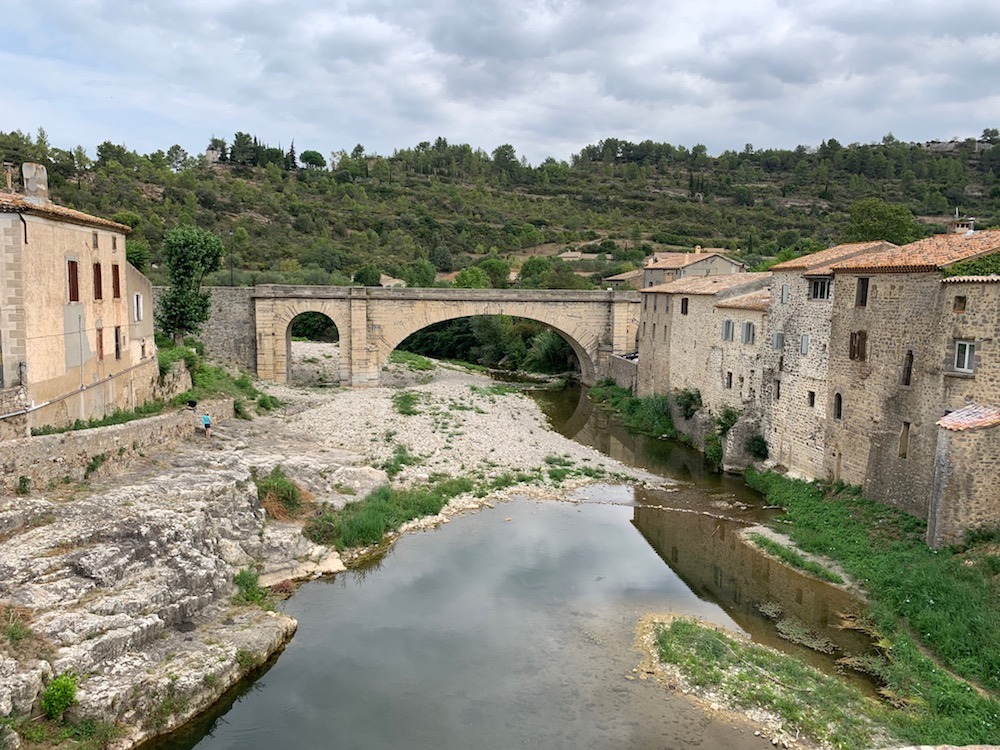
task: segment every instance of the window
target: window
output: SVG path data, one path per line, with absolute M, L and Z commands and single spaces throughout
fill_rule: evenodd
M 98 360 L 103 361 L 104 359 L 104 349 L 103 328 L 99 327 L 96 330 L 96 348 Z
M 652 334 L 651 338 L 655 340 L 656 332 L 656 323 L 652 323 Z
M 93 263 L 93 277 L 94 299 L 100 301 L 103 297 L 101 265 L 101 263 Z
M 773 382 L 773 392 L 775 401 L 780 400 L 781 394 L 781 381 L 776 378 Z
M 965 296 L 956 296 L 953 301 L 953 312 L 958 313 L 964 313 L 966 309 L 967 299 Z
M 834 395 L 833 406 L 833 415 L 834 419 L 841 420 L 843 415 L 843 399 L 841 393 L 837 393 Z
M 114 330 L 115 354 L 115 359 L 119 361 L 122 357 L 122 330 L 120 326 L 116 326 Z
M 93 230 L 92 235 L 92 247 L 96 250 L 99 246 L 98 232 Z
M 907 456 L 910 428 L 910 423 L 903 421 L 899 441 L 899 449 L 898 454 L 900 458 L 906 458 Z
M 780 304 L 787 304 L 789 299 L 789 284 L 782 284 L 780 291 Z
M 867 305 L 869 288 L 869 278 L 865 277 L 862 277 L 857 279 L 856 298 L 856 307 L 866 307 Z
M 907 386 L 911 385 L 913 369 L 914 357 L 912 350 L 908 350 L 904 358 L 903 368 L 901 380 L 901 385 Z
M 809 407 L 815 407 L 816 395 L 815 391 L 808 391 L 807 396 L 807 402 Z
M 849 359 L 857 361 L 865 361 L 867 357 L 867 335 L 866 331 L 858 331 L 850 333 Z
M 974 362 L 975 344 L 970 341 L 955 341 L 955 350 L 954 369 L 959 372 L 973 373 L 974 369 Z
M 831 293 L 832 281 L 828 279 L 815 279 L 810 282 L 810 299 L 829 299 Z
M 688 315 L 688 305 L 689 301 L 688 298 L 681 298 L 681 315 Z
M 646 295 L 643 299 L 643 310 L 648 310 L 648 305 L 649 295 Z
M 116 235 L 112 235 L 111 240 L 111 247 L 113 251 L 118 249 L 117 248 L 117 237 Z
M 726 376 L 726 389 L 732 389 L 733 385 L 733 374 L 731 371 L 727 371 Z
M 727 341 L 732 341 L 734 338 L 734 330 L 735 328 L 733 320 L 724 320 L 722 326 L 722 340 Z
M 657 297 L 654 297 L 653 308 L 653 312 L 656 313 L 657 311 L 658 301 Z
M 800 354 L 804 355 L 808 354 L 809 350 L 810 338 L 809 334 L 802 334 L 800 338 Z
M 772 345 L 775 350 L 782 350 L 784 346 L 784 332 L 775 332 L 772 336 Z
M 134 321 L 138 322 L 143 320 L 143 298 L 141 294 L 138 293 L 134 295 L 133 305 Z
M 753 344 L 755 339 L 755 325 L 751 322 L 744 322 L 742 326 L 741 342 L 745 344 Z
M 79 302 L 80 298 L 79 293 L 79 277 L 78 262 L 70 259 L 67 263 L 68 284 L 69 302 Z
M 121 299 L 120 269 L 120 266 L 117 264 L 112 264 L 112 283 L 113 299 Z

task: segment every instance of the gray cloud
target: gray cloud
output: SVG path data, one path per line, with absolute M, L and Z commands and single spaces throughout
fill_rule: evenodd
M 700 6 L 676 1 L 628 0 L 613 4 L 597 0 L 426 0 L 324 0 L 295 7 L 278 0 L 177 0 L 168 7 L 150 0 L 54 0 L 6 8 L 7 43 L 0 59 L 7 71 L 24 71 L 1 82 L 6 128 L 47 129 L 54 144 L 88 146 L 109 138 L 145 152 L 179 143 L 192 152 L 202 151 L 209 137 L 246 130 L 273 144 L 291 142 L 326 153 L 362 142 L 370 152 L 388 153 L 440 135 L 487 150 L 508 142 L 535 164 L 550 155 L 560 159 L 603 137 L 706 144 L 713 153 L 752 142 L 759 147 L 792 147 L 834 137 L 844 142 L 877 140 L 888 131 L 912 140 L 974 135 L 1000 123 L 1000 5 L 982 0 L 960 0 L 945 10 L 928 2 L 835 0 L 804 4 L 790 0 L 720 1 Z

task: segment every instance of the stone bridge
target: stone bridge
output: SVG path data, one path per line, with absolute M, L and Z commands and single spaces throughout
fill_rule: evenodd
M 343 287 L 260 285 L 251 294 L 256 333 L 256 372 L 262 378 L 285 383 L 289 373 L 291 343 L 290 324 L 295 317 L 306 312 L 319 312 L 332 319 L 340 334 L 341 385 L 358 387 L 378 385 L 380 370 L 393 350 L 411 334 L 438 322 L 470 316 L 507 315 L 539 321 L 557 332 L 567 341 L 579 359 L 583 383 L 592 384 L 609 373 L 611 355 L 635 350 L 639 311 L 639 293 L 634 291 L 513 290 L 479 289 L 404 289 L 373 287 Z

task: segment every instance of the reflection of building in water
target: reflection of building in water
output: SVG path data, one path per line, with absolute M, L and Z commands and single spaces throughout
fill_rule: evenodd
M 858 612 L 862 607 L 853 596 L 835 587 L 823 584 L 764 555 L 741 540 L 738 523 L 697 513 L 665 510 L 640 506 L 634 507 L 633 524 L 659 555 L 697 595 L 719 604 L 755 641 L 787 650 L 788 643 L 779 639 L 772 624 L 760 615 L 756 608 L 761 603 L 774 602 L 780 605 L 785 614 L 801 621 L 811 630 L 821 633 L 845 652 L 856 653 L 869 651 L 868 640 L 856 632 L 837 630 L 837 612 Z

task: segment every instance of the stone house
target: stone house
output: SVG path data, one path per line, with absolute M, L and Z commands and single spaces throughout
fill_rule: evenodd
M 0 372 L 0 439 L 27 435 L 32 426 L 59 425 L 106 416 L 117 409 L 131 409 L 151 398 L 158 376 L 158 368 L 153 337 L 152 289 L 148 280 L 125 260 L 126 226 L 54 204 L 48 198 L 46 169 L 38 165 L 24 164 L 25 193 L 0 192 Z
M 956 264 L 1000 253 L 1000 230 L 934 236 L 905 246 L 836 263 L 831 267 L 840 293 L 834 298 L 830 334 L 825 476 L 862 487 L 866 495 L 928 520 L 928 542 L 935 545 L 957 541 L 966 527 L 996 526 L 1000 518 L 1000 462 L 1000 420 L 991 416 L 1000 404 L 1000 285 L 992 275 L 945 278 L 944 270 Z
M 867 242 L 840 245 L 772 266 L 771 293 L 766 336 L 762 340 L 762 388 L 760 394 L 764 436 L 767 442 L 770 458 L 795 477 L 815 478 L 824 476 L 825 434 L 827 415 L 828 350 L 834 297 L 838 292 L 834 284 L 832 264 L 867 254 L 885 251 L 896 246 L 883 242 Z
M 640 269 L 625 272 L 605 277 L 602 284 L 606 288 L 617 289 L 633 289 L 637 290 L 642 288 L 644 270 Z
M 691 253 L 678 252 L 666 253 L 658 253 L 643 268 L 642 288 L 647 288 L 685 277 L 734 274 L 747 272 L 744 264 L 718 252 L 703 253 L 700 247 L 696 247 L 695 251 Z
M 760 387 L 760 338 L 765 327 L 767 304 L 766 286 L 771 278 L 770 272 L 686 278 L 642 290 L 639 333 L 639 369 L 636 394 L 640 396 L 694 388 L 700 391 L 703 405 L 716 415 L 725 405 L 741 409 L 755 401 Z

